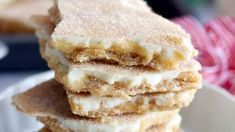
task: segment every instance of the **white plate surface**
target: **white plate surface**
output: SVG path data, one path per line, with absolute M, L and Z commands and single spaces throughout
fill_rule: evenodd
M 4 57 L 8 54 L 9 50 L 5 43 L 4 44 L 1 40 L 0 43 L 0 59 L 4 58 Z
M 194 101 L 188 108 L 184 108 L 181 112 L 183 119 L 182 126 L 185 132 L 235 132 L 235 99 L 230 94 L 218 87 L 208 84 L 204 84 L 203 89 L 198 92 Z M 16 84 L 10 87 L 1 93 L 0 94 L 0 132 L 30 132 L 38 130 L 42 125 L 33 118 L 18 112 L 15 109 L 11 104 L 11 99 L 15 94 L 26 90 L 44 81 L 48 80 L 53 77 L 53 73 L 51 72 L 44 73 L 38 74 L 28 78 L 23 81 Z

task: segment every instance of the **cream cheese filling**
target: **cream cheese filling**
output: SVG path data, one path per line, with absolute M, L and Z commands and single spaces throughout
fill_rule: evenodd
M 165 132 L 172 132 L 172 131 L 174 128 L 175 126 L 177 128 L 178 126 L 179 128 L 182 120 L 182 117 L 178 114 L 167 124 L 165 130 L 166 128 Z
M 168 92 L 170 93 L 164 94 L 153 95 L 148 96 L 142 95 L 138 96 L 133 96 L 132 98 L 126 99 L 119 97 L 98 97 L 93 95 L 87 96 L 81 96 L 74 94 L 68 94 L 68 97 L 70 101 L 76 105 L 77 105 L 85 112 L 96 111 L 102 108 L 107 109 L 111 109 L 117 106 L 122 105 L 128 102 L 135 103 L 139 98 L 143 99 L 143 105 L 148 105 L 150 101 L 154 101 L 156 105 L 164 107 L 167 107 L 173 105 L 178 102 L 192 102 L 189 100 L 192 100 L 196 91 L 197 90 L 192 90 L 190 91 L 182 91 L 178 93 Z
M 80 96 L 72 95 L 68 94 L 70 100 L 71 98 L 72 102 L 76 104 L 77 105 L 81 106 L 82 109 L 87 112 L 91 111 L 95 111 L 99 109 L 100 109 L 101 105 L 105 108 L 107 109 L 107 108 L 109 109 L 114 108 L 114 107 L 122 104 L 126 102 L 127 101 L 121 98 L 113 97 L 105 97 L 89 96 Z
M 194 55 L 195 57 L 196 51 L 193 47 L 190 40 L 184 39 L 183 41 L 183 45 L 187 46 L 184 48 L 169 46 L 166 42 L 162 42 L 158 44 L 143 42 L 138 38 L 133 39 L 132 41 L 128 41 L 125 39 L 115 39 L 109 38 L 111 39 L 98 38 L 90 39 L 82 37 L 78 37 L 73 35 L 60 35 L 52 34 L 52 38 L 55 42 L 59 41 L 63 41 L 67 44 L 71 44 L 77 47 L 86 48 L 99 48 L 108 49 L 115 45 L 118 46 L 122 47 L 124 45 L 125 52 L 129 52 L 136 53 L 140 55 L 145 56 L 148 61 L 152 59 L 154 54 L 158 54 L 161 53 L 161 58 L 166 60 L 169 59 L 175 58 L 175 54 L 173 53 L 179 53 L 183 56 L 183 60 L 191 60 Z M 123 45 L 116 45 L 118 44 L 122 43 L 121 44 Z M 140 47 L 141 48 L 136 48 L 136 47 Z
M 87 76 L 91 76 L 106 82 L 106 83 L 111 85 L 117 82 L 128 82 L 128 83 L 130 87 L 139 86 L 144 82 L 145 82 L 153 88 L 157 88 L 155 86 L 160 82 L 164 80 L 168 80 L 176 78 L 181 72 L 180 70 L 176 70 L 159 72 L 160 71 L 152 72 L 140 72 L 136 73 L 133 71 L 125 69 L 124 68 L 120 70 L 115 67 L 117 66 L 111 66 L 107 65 L 107 67 L 109 67 L 115 71 L 113 72 L 108 70 L 104 67 L 99 65 L 93 66 L 88 65 L 87 67 L 81 67 L 70 64 L 62 54 L 59 50 L 52 48 L 47 44 L 46 45 L 45 53 L 47 57 L 52 57 L 65 67 L 67 68 L 67 74 L 68 72 L 67 78 L 70 85 L 74 85 L 75 84 L 83 79 Z
M 86 67 L 82 68 L 70 67 L 69 70 L 68 74 L 68 78 L 71 84 L 75 83 L 77 80 L 81 80 L 86 76 L 92 76 L 104 81 L 109 84 L 111 85 L 115 83 L 116 82 L 125 82 L 129 83 L 129 86 L 132 87 L 141 85 L 142 82 L 145 82 L 153 87 L 154 87 L 160 82 L 163 80 L 166 80 L 176 78 L 180 73 L 180 71 L 171 71 L 159 73 L 145 73 L 137 75 L 133 74 L 130 71 L 129 73 L 124 70 L 116 73 L 108 71 L 107 70 L 102 68 L 103 67 Z
M 135 132 L 139 130 L 141 125 L 144 121 L 153 120 L 159 119 L 160 120 L 164 114 L 167 114 L 172 111 L 168 111 L 170 112 L 150 112 L 145 114 L 140 117 L 137 117 L 137 119 L 130 122 L 124 119 L 118 119 L 119 117 L 113 119 L 107 123 L 99 123 L 83 121 L 70 120 L 68 119 L 59 118 L 60 126 L 60 127 L 64 128 L 69 129 L 75 132 L 117 132 L 121 132 L 129 130 L 127 131 L 130 132 Z M 176 114 L 169 122 L 169 126 L 167 123 L 166 126 L 166 130 L 169 130 L 171 126 L 172 126 L 175 124 L 180 124 L 181 120 L 181 118 L 179 114 Z

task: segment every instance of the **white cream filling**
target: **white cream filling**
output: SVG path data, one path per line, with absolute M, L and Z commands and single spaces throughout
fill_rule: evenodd
M 118 119 L 120 117 L 117 117 L 117 119 L 113 119 L 114 120 L 107 122 L 109 123 L 95 123 L 84 121 L 67 120 L 65 119 L 59 118 L 60 123 L 60 127 L 64 128 L 69 129 L 75 132 L 121 132 L 126 131 L 131 132 L 135 132 L 139 130 L 142 122 L 146 120 L 153 120 L 154 117 L 154 120 L 158 118 L 161 119 L 162 114 L 167 114 L 168 112 L 150 112 L 130 122 L 124 119 Z M 180 122 L 181 120 L 178 116 L 180 115 L 176 115 L 169 123 L 174 124 L 174 122 Z M 170 129 L 171 124 L 166 126 Z
M 154 87 L 160 82 L 163 80 L 166 80 L 176 78 L 180 73 L 180 71 L 172 71 L 162 72 L 148 73 L 144 73 L 136 75 L 129 72 L 129 73 L 124 70 L 115 73 L 102 68 L 103 67 L 88 67 L 82 68 L 70 67 L 69 70 L 68 74 L 68 78 L 71 84 L 75 83 L 76 81 L 81 80 L 86 76 L 92 76 L 104 81 L 109 84 L 111 85 L 115 83 L 116 82 L 130 82 L 130 87 L 137 86 L 138 86 L 143 82 L 145 82 L 153 87 Z
M 120 70 L 117 72 L 113 72 L 108 70 L 101 66 L 79 67 L 69 64 L 69 63 L 66 59 L 62 54 L 61 52 L 56 49 L 50 48 L 47 43 L 45 52 L 46 56 L 54 57 L 59 63 L 67 67 L 68 73 L 68 80 L 71 85 L 75 84 L 76 82 L 81 80 L 85 77 L 88 76 L 92 76 L 98 79 L 102 80 L 111 85 L 115 83 L 116 82 L 126 82 L 130 83 L 130 87 L 138 86 L 145 82 L 150 85 L 153 87 L 151 88 L 156 88 L 155 86 L 160 82 L 164 80 L 169 80 L 177 77 L 181 72 L 180 70 L 167 71 L 163 72 L 144 72 L 135 74 L 125 69 Z
M 72 100 L 75 104 L 80 105 L 83 110 L 87 112 L 90 111 L 94 111 L 98 110 L 101 106 L 101 105 L 105 108 L 114 108 L 114 107 L 122 104 L 126 102 L 127 101 L 120 98 L 114 97 L 105 97 L 89 96 L 79 96 L 69 95 L 69 98 L 72 98 Z
M 137 45 L 143 49 L 144 49 L 146 57 L 148 58 L 152 58 L 154 54 L 159 53 L 161 53 L 161 57 L 164 59 L 166 59 L 175 58 L 174 54 L 176 51 L 183 54 L 185 60 L 191 60 L 194 55 L 194 52 L 195 50 L 192 45 L 190 39 L 184 39 L 183 42 L 183 46 L 184 44 L 187 48 L 187 49 L 170 46 L 165 43 L 155 44 L 151 43 L 143 42 L 138 38 L 136 38 L 131 41 L 133 42 Z M 60 35 L 52 34 L 52 39 L 56 41 L 64 41 L 74 45 L 78 47 L 82 47 L 87 48 L 97 46 L 97 44 L 101 45 L 104 49 L 109 49 L 113 44 L 118 43 L 126 43 L 126 39 L 115 39 L 109 38 L 111 39 L 98 38 L 90 39 L 82 37 L 80 37 L 72 35 Z
M 172 132 L 172 129 L 175 127 L 180 127 L 181 121 L 182 121 L 182 117 L 178 114 L 167 124 L 165 130 L 166 128 L 165 132 Z
M 138 96 L 134 96 L 134 97 L 128 99 L 124 99 L 120 97 L 97 97 L 92 95 L 88 96 L 79 96 L 72 94 L 69 95 L 69 99 L 76 105 L 80 106 L 84 112 L 94 111 L 98 111 L 102 107 L 106 109 L 111 109 L 115 107 L 126 103 L 130 101 L 131 102 L 135 103 L 137 100 L 137 99 L 142 98 L 144 102 L 144 105 L 148 105 L 149 102 L 154 100 L 156 105 L 164 107 L 173 105 L 178 102 L 182 102 L 186 101 L 186 103 L 193 99 L 193 94 L 195 91 L 183 91 L 181 92 L 176 94 L 174 93 L 162 94 L 164 95 L 148 96 L 142 95 L 142 97 Z M 171 100 L 174 98 L 176 100 Z

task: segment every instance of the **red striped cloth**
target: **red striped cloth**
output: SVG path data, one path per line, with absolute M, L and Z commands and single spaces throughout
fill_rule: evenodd
M 216 18 L 205 23 L 201 25 L 194 17 L 190 16 L 186 16 L 178 18 L 172 20 L 172 21 L 182 26 L 187 32 L 191 34 L 192 42 L 196 49 L 198 49 L 200 54 L 197 58 L 202 65 L 202 73 L 205 81 L 224 87 L 227 90 L 234 95 L 235 95 L 235 17 L 226 17 Z

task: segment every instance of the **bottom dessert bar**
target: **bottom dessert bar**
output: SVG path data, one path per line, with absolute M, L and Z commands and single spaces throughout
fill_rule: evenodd
M 181 92 L 175 92 L 155 93 L 151 93 L 140 95 L 132 96 L 129 101 L 122 98 L 116 97 L 100 97 L 94 96 L 88 93 L 73 93 L 65 90 L 61 84 L 54 80 L 50 80 L 37 86 L 28 92 L 32 97 L 29 99 L 31 100 L 39 96 L 41 100 L 41 98 L 48 98 L 48 102 L 51 105 L 60 104 L 60 100 L 49 101 L 50 99 L 55 97 L 61 95 L 66 99 L 66 104 L 71 104 L 67 107 L 69 107 L 73 114 L 94 118 L 102 118 L 106 116 L 112 116 L 126 114 L 139 114 L 150 111 L 164 111 L 178 109 L 188 106 L 191 101 L 193 100 L 196 89 L 180 91 Z
M 167 125 L 165 124 L 170 124 L 169 129 L 171 128 L 171 124 L 180 124 L 181 118 L 178 114 L 179 110 L 156 112 L 147 112 L 143 114 L 128 114 L 116 116 L 110 116 L 102 118 L 92 118 L 81 116 L 75 115 L 71 112 L 68 101 L 67 97 L 66 92 L 63 88 L 60 88 L 60 83 L 53 83 L 50 85 L 43 85 L 49 82 L 45 82 L 45 83 L 37 86 L 27 91 L 17 95 L 13 97 L 13 103 L 19 111 L 23 112 L 32 116 L 37 117 L 38 120 L 42 122 L 54 132 L 61 131 L 78 131 L 85 132 L 89 131 L 96 132 L 100 131 L 105 132 L 120 131 L 139 132 L 147 131 L 147 130 L 151 131 L 151 128 L 157 128 L 162 129 L 162 127 Z
M 42 118 L 38 118 L 38 120 L 45 124 L 46 127 L 43 128 L 39 131 L 42 132 L 72 132 L 76 131 L 81 132 L 94 132 L 99 131 L 106 132 L 115 131 L 119 132 L 127 130 L 131 132 L 133 131 L 134 132 L 179 132 L 181 131 L 180 127 L 181 119 L 180 115 L 176 114 L 174 117 L 167 122 L 164 122 L 163 120 L 167 120 L 165 119 L 164 118 L 160 124 L 160 122 L 152 125 L 150 126 L 144 124 L 148 124 L 148 123 L 136 125 L 137 126 L 131 125 L 133 126 L 131 130 L 130 127 L 122 126 L 121 125 L 119 126 L 114 127 L 112 126 L 108 127 L 108 126 L 93 124 L 88 124 L 81 126 L 80 124 L 77 128 L 74 124 L 77 124 L 75 123 L 71 123 L 74 125 L 72 130 L 71 127 L 73 125 L 61 125 L 60 121 L 53 119 L 47 118 L 49 117 Z M 129 125 L 131 124 L 127 124 L 125 125 Z M 76 129 L 76 130 L 74 129 L 75 127 Z

